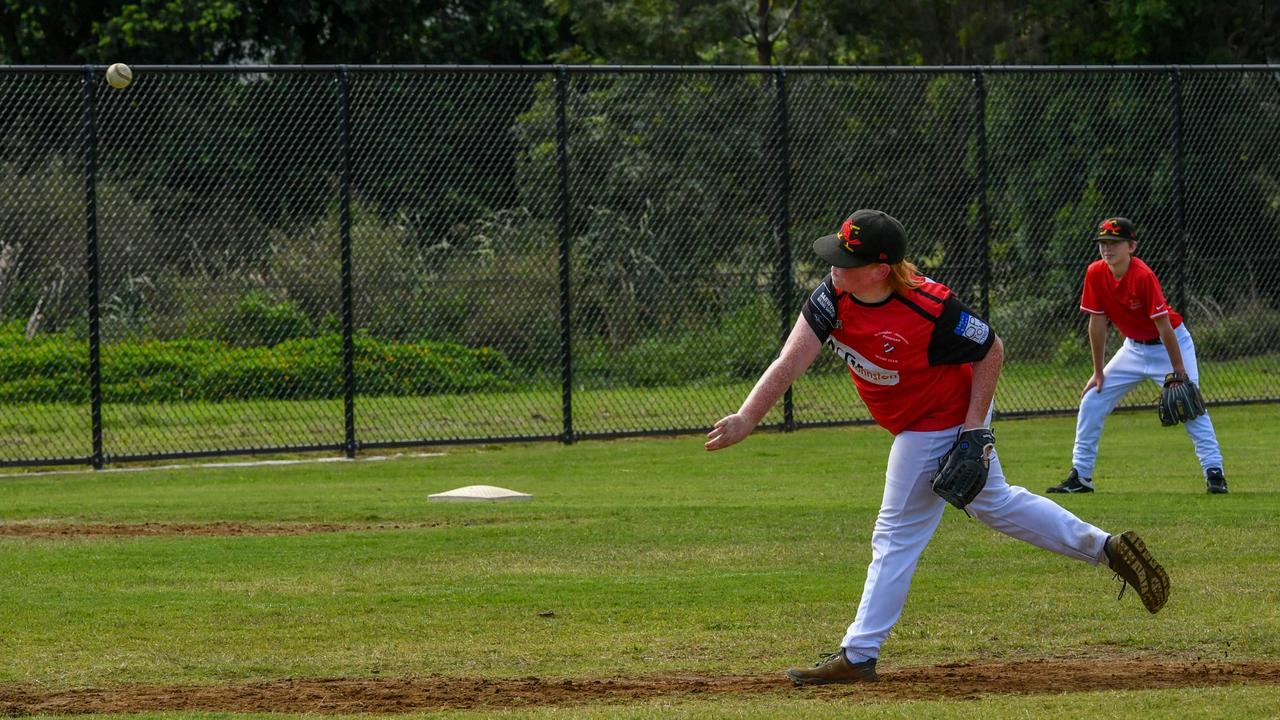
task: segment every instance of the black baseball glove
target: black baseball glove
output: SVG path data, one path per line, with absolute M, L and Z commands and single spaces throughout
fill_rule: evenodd
M 961 432 L 952 447 L 939 461 L 939 466 L 932 479 L 932 488 L 935 493 L 952 505 L 968 513 L 965 508 L 982 490 L 987 482 L 991 453 L 994 448 L 995 437 L 989 428 L 979 428 Z
M 1170 426 L 1190 421 L 1207 412 L 1201 395 L 1195 384 L 1187 377 L 1178 373 L 1168 373 L 1165 378 L 1158 405 L 1158 412 L 1162 426 Z

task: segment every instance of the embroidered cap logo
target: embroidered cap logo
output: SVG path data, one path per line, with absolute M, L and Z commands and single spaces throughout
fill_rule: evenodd
M 1100 230 L 1099 235 L 1102 236 L 1108 235 L 1120 237 L 1125 237 L 1125 233 L 1122 227 L 1114 219 L 1107 219 L 1100 226 Z
M 853 224 L 852 219 L 846 219 L 843 224 L 839 234 L 842 239 L 843 248 L 847 251 L 851 252 L 855 252 L 855 247 L 860 246 L 862 243 L 856 234 L 862 229 L 858 226 Z

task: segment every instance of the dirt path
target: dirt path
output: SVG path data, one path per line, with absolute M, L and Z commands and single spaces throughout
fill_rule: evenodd
M 845 702 L 939 698 L 967 699 L 990 695 L 1204 687 L 1234 684 L 1280 684 L 1280 663 L 1111 660 L 1052 660 L 1026 662 L 957 664 L 884 670 L 879 684 L 797 688 L 778 675 L 722 677 L 669 676 L 605 679 L 481 679 L 433 677 L 404 679 L 296 679 L 197 686 L 134 685 L 54 691 L 21 685 L 0 685 L 0 715 L 112 713 L 167 711 L 204 711 L 335 714 L 357 713 L 386 714 L 426 710 L 563 706 L 594 702 L 622 704 L 653 699 L 724 695 L 806 694 Z
M 0 537 L 42 538 L 173 536 L 271 536 L 353 531 L 388 530 L 438 526 L 431 523 L 277 523 L 216 522 L 190 523 L 160 522 L 132 523 L 90 523 L 86 524 L 55 522 L 26 521 L 22 522 L 0 522 Z

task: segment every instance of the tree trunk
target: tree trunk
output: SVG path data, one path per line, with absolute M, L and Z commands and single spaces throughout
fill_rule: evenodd
M 3 308 L 9 287 L 8 282 L 9 277 L 17 277 L 18 257 L 21 251 L 21 245 L 9 243 L 0 248 L 0 308 Z
M 773 41 L 769 23 L 771 15 L 770 10 L 770 0 L 757 0 L 756 44 L 758 64 L 762 66 L 772 66 L 773 50 Z
M 55 314 L 61 304 L 63 287 L 65 280 L 65 270 L 59 268 L 57 277 L 52 280 L 45 287 L 32 312 L 25 329 L 25 338 L 30 341 L 39 330 L 41 325 L 46 317 L 51 314 Z

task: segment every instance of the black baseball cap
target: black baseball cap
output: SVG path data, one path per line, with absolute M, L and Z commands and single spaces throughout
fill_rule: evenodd
M 1130 241 L 1136 241 L 1136 231 L 1132 222 L 1124 217 L 1113 217 L 1102 221 L 1097 228 L 1096 241 L 1101 242 Z
M 879 263 L 896 264 L 905 258 L 907 239 L 905 230 L 900 222 L 885 212 L 861 208 L 845 220 L 837 233 L 819 238 L 812 243 L 816 254 L 833 266 L 847 268 Z

